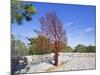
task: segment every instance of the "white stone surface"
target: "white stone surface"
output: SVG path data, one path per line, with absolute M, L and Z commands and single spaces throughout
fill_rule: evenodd
M 94 53 L 59 53 L 59 64 L 63 62 L 66 62 L 67 61 L 66 65 L 65 63 L 64 66 L 54 70 L 52 71 L 63 71 L 78 70 L 82 70 L 91 69 L 95 69 L 96 68 L 95 64 L 96 66 L 96 60 L 95 62 L 96 57 L 95 59 L 96 54 Z M 42 72 L 46 72 L 48 68 L 50 68 L 54 67 L 53 64 L 48 63 L 48 59 L 46 62 L 46 60 L 42 62 L 40 61 L 45 59 L 48 57 L 49 58 L 53 58 L 53 54 L 48 54 L 46 55 L 41 55 L 27 56 L 27 57 L 29 61 L 30 69 L 27 73 L 31 73 Z M 34 62 L 38 62 L 39 61 L 41 62 L 39 64 L 35 64 L 35 65 L 31 63 Z

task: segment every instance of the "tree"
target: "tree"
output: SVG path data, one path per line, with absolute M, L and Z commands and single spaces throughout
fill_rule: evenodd
M 81 44 L 80 44 L 75 47 L 75 51 L 73 52 L 78 52 L 82 53 L 87 52 L 87 47 Z
M 11 35 L 11 57 L 14 57 L 16 53 L 15 48 L 15 41 L 16 43 L 14 35 L 12 33 Z
M 26 21 L 31 21 L 32 19 L 32 15 L 36 13 L 36 10 L 34 6 L 30 3 L 24 2 L 17 0 L 11 0 L 11 21 L 12 23 L 17 22 L 18 24 L 22 24 L 22 22 L 25 18 Z
M 53 51 L 55 55 L 54 58 L 55 63 L 54 64 L 56 67 L 58 64 L 58 56 L 59 54 L 58 53 L 63 49 L 66 44 L 67 40 L 66 38 L 66 34 L 64 30 L 63 29 L 63 24 L 62 23 L 58 18 L 55 12 L 53 11 L 51 12 L 49 12 L 45 14 L 45 16 L 40 18 L 41 29 L 40 34 L 44 36 L 45 36 L 50 39 L 51 43 L 53 44 L 53 48 L 54 50 Z
M 19 52 L 19 56 L 29 55 L 28 54 L 29 51 L 28 48 L 25 44 L 26 43 L 21 42 L 23 41 L 17 40 L 16 45 L 16 50 L 20 51 Z
M 29 46 L 30 44 L 30 49 L 29 53 L 32 54 L 46 54 L 51 53 L 53 48 L 52 49 L 52 45 L 49 39 L 44 36 L 40 35 L 38 37 L 29 39 L 28 37 L 28 39 L 30 42 Z
M 73 52 L 75 50 L 73 48 L 69 46 L 65 46 L 65 48 L 61 51 L 64 52 Z
M 91 46 L 91 45 L 87 47 L 87 52 L 96 52 L 96 46 Z
M 16 40 L 13 34 L 11 36 L 11 57 L 13 58 L 14 57 L 18 57 L 26 55 L 28 55 L 28 51 L 29 53 L 28 49 L 29 48 L 25 45 L 26 44 L 19 40 Z
M 80 44 L 76 46 L 74 52 L 86 53 L 95 52 L 96 52 L 96 46 L 94 46 L 88 45 L 90 46 L 85 46 L 81 44 Z

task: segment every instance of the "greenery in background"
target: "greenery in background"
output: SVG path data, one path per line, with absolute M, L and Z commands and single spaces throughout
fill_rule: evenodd
M 86 46 L 85 46 L 81 44 L 80 44 L 76 46 L 74 52 L 85 53 L 92 52 L 96 52 L 96 46 L 90 46 L 92 45 Z
M 45 38 L 38 36 L 40 37 L 34 38 L 33 38 L 30 40 L 34 43 L 30 44 L 30 48 L 29 53 L 31 55 L 37 54 L 35 55 L 40 54 L 46 54 L 54 52 L 53 51 L 53 47 L 51 46 L 52 47 L 47 47 L 47 43 L 44 42 L 48 40 L 43 39 Z M 60 52 L 69 53 L 95 53 L 96 51 L 96 46 L 90 46 L 92 45 L 86 46 L 85 46 L 81 44 L 80 44 L 76 46 L 75 49 L 69 46 L 67 46 Z M 50 45 L 51 44 L 49 40 L 48 44 Z M 42 41 L 39 40 L 42 39 Z M 46 44 L 43 44 L 44 43 Z
M 48 38 L 47 38 L 43 36 L 39 36 L 34 38 L 34 37 L 30 39 L 28 39 L 30 42 L 29 47 L 26 46 L 25 43 L 21 42 L 20 40 L 16 40 L 14 36 L 12 34 L 11 36 L 11 55 L 12 57 L 28 55 L 37 55 L 44 54 L 48 54 L 53 52 L 53 46 Z M 96 51 L 96 46 L 90 46 L 92 45 L 86 46 L 85 46 L 81 44 L 80 44 L 76 46 L 75 49 L 71 48 L 73 47 L 67 46 L 60 52 L 69 53 L 73 53 L 71 52 L 78 53 L 91 53 L 91 52 L 95 53 Z
M 65 53 L 65 52 L 69 52 L 68 53 L 75 51 L 74 50 L 72 47 L 68 46 L 67 46 L 61 51 Z
M 30 3 L 24 2 L 17 0 L 11 0 L 11 23 L 14 23 L 15 22 L 19 24 L 23 24 L 22 23 L 23 20 L 30 21 L 32 20 L 32 14 L 33 16 L 36 12 L 36 10 L 34 6 Z
M 17 57 L 26 55 L 30 54 L 29 53 L 28 47 L 24 44 L 26 43 L 21 42 L 20 40 L 16 40 L 14 36 L 15 35 L 11 35 L 11 56 L 13 57 Z
M 96 46 L 92 46 L 92 45 L 87 46 L 80 44 L 78 44 L 75 48 L 69 47 L 71 46 L 66 46 L 62 51 L 62 52 L 67 53 L 73 53 L 71 52 L 78 53 L 95 53 L 96 51 Z
M 30 49 L 29 53 L 30 55 L 37 54 L 45 54 L 52 53 L 53 50 L 52 45 L 49 39 L 44 36 L 40 36 L 42 35 L 39 36 L 35 38 L 29 39 L 27 40 L 30 40 L 30 45 L 29 43 Z
M 87 52 L 96 52 L 96 46 L 91 46 L 91 45 L 87 47 Z
M 83 45 L 80 44 L 76 46 L 74 52 L 81 52 L 82 53 L 83 52 L 87 52 L 87 47 Z

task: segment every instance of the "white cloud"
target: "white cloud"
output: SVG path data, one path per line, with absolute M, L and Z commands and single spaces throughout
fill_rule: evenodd
M 83 31 L 87 32 L 90 32 L 95 30 L 95 29 L 91 27 L 92 28 L 87 28 Z
M 68 28 L 70 26 L 73 25 L 73 22 L 69 22 L 65 24 Z
M 69 37 L 73 35 L 70 33 L 67 35 Z

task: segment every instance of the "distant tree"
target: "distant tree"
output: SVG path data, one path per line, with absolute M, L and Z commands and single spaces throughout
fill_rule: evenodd
M 32 19 L 32 15 L 36 13 L 36 10 L 34 6 L 30 3 L 25 2 L 17 0 L 11 0 L 11 21 L 12 23 L 17 22 L 18 24 L 22 24 L 22 22 L 25 18 L 26 21 L 31 21 Z
M 59 54 L 58 53 L 65 47 L 67 40 L 65 31 L 63 29 L 63 25 L 61 21 L 59 19 L 54 11 L 50 12 L 49 12 L 45 14 L 45 16 L 40 18 L 41 29 L 40 33 L 48 38 L 49 38 L 53 45 L 53 49 L 55 49 L 53 51 L 55 55 L 54 58 L 55 63 L 54 64 L 56 67 L 58 64 L 58 56 Z
M 74 49 L 73 48 L 69 46 L 65 46 L 65 48 L 60 52 L 69 52 L 70 53 L 74 51 Z
M 87 50 L 86 46 L 85 46 L 81 44 L 80 44 L 76 46 L 74 52 L 78 52 L 82 53 L 87 52 Z
M 14 57 L 16 53 L 15 48 L 15 42 L 16 42 L 15 38 L 13 34 L 11 34 L 11 57 Z
M 15 35 L 11 35 L 11 57 L 13 58 L 14 57 L 18 57 L 26 55 L 28 55 L 28 51 L 29 53 L 28 49 L 29 48 L 25 45 L 26 44 L 20 41 L 21 40 L 16 40 L 14 36 Z
M 44 36 L 40 35 L 38 37 L 29 39 L 28 37 L 28 39 L 30 42 L 29 46 L 30 44 L 30 49 L 29 53 L 32 54 L 46 54 L 51 53 L 53 49 L 52 46 L 52 45 L 49 39 Z
M 87 52 L 96 52 L 96 46 L 92 46 L 91 45 L 87 46 Z
M 81 44 L 80 44 L 76 46 L 74 52 L 86 53 L 95 52 L 96 52 L 96 46 L 94 46 L 88 45 L 90 46 L 85 46 Z
M 23 41 L 17 40 L 16 45 L 16 50 L 20 51 L 19 52 L 19 55 L 24 56 L 24 55 L 28 55 L 29 49 L 28 51 L 28 47 L 24 44 L 26 43 L 21 42 Z

